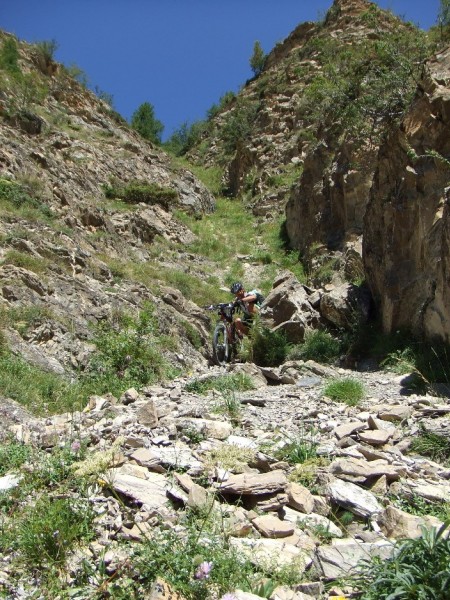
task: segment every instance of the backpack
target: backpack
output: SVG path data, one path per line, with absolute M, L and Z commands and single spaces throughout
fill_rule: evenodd
M 247 293 L 252 294 L 254 294 L 256 297 L 256 301 L 255 303 L 259 309 L 265 300 L 265 297 L 257 290 L 251 290 L 251 291 Z

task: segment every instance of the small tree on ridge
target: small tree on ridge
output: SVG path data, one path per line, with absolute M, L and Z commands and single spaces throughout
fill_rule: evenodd
M 144 138 L 158 145 L 161 143 L 161 136 L 165 125 L 155 117 L 153 105 L 148 102 L 143 102 L 133 114 L 131 118 L 131 127 L 139 133 Z
M 253 49 L 253 53 L 250 59 L 250 65 L 253 72 L 255 76 L 258 76 L 262 71 L 264 67 L 266 59 L 266 56 L 263 50 L 259 41 L 255 41 Z

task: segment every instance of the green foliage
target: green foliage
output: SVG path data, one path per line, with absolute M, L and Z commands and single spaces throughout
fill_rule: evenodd
M 299 483 L 310 490 L 314 489 L 317 473 L 320 468 L 327 467 L 330 462 L 328 458 L 322 457 L 313 457 L 311 458 L 306 458 L 302 463 L 296 463 L 294 468 L 291 472 L 289 478 L 292 481 Z
M 47 63 L 53 61 L 55 53 L 58 48 L 58 44 L 56 40 L 52 39 L 53 40 L 46 40 L 38 42 L 36 46 L 43 60 Z
M 249 561 L 241 556 L 238 552 L 227 546 L 223 540 L 208 534 L 208 543 L 203 539 L 199 540 L 199 535 L 191 528 L 185 538 L 171 531 L 167 531 L 146 540 L 137 550 L 133 560 L 134 566 L 144 584 L 150 584 L 160 575 L 176 590 L 189 600 L 206 600 L 212 597 L 212 589 L 218 597 L 240 586 L 244 582 L 251 584 L 254 569 Z M 200 579 L 195 578 L 196 571 L 202 562 L 211 563 L 211 568 L 208 578 Z
M 234 99 L 235 101 L 236 96 L 233 92 L 229 91 L 224 94 L 220 99 L 218 105 L 214 104 L 208 109 L 207 113 L 207 117 L 208 121 L 213 119 L 215 117 L 229 105 Z
M 53 213 L 47 205 L 33 197 L 27 187 L 5 178 L 0 178 L 0 207 L 9 212 L 15 212 L 19 211 L 25 214 L 36 214 L 42 220 L 48 220 L 53 217 Z
M 211 471 L 216 467 L 217 467 L 237 473 L 243 472 L 244 468 L 248 465 L 255 462 L 256 456 L 256 452 L 254 449 L 246 447 L 241 447 L 231 444 L 224 443 L 219 446 L 213 448 L 204 454 L 205 466 L 205 471 Z
M 12 441 L 11 443 L 2 445 L 0 447 L 0 477 L 6 474 L 7 472 L 16 470 L 18 468 L 29 459 L 31 452 L 30 447 L 18 442 Z
M 445 437 L 429 431 L 422 427 L 420 433 L 415 437 L 413 439 L 410 447 L 410 451 L 425 456 L 430 457 L 433 461 L 444 462 L 450 465 L 450 440 Z
M 450 521 L 450 503 L 443 501 L 430 501 L 423 497 L 412 494 L 408 496 L 390 496 L 390 500 L 395 506 L 404 511 L 416 516 L 434 516 L 443 522 Z
M 187 122 L 183 122 L 178 128 L 174 130 L 172 134 L 169 138 L 163 145 L 165 150 L 177 156 L 183 156 L 193 147 L 199 143 L 203 134 L 209 129 L 206 121 L 198 120 L 189 125 Z
M 187 391 L 199 394 L 205 394 L 212 389 L 220 392 L 243 391 L 254 389 L 254 386 L 250 377 L 244 373 L 232 373 L 215 377 L 211 377 L 200 379 L 195 379 L 187 383 L 185 389 Z
M 447 600 L 450 586 L 450 538 L 445 535 L 448 531 L 449 522 L 438 530 L 423 528 L 421 538 L 399 541 L 392 558 L 387 560 L 378 558 L 360 563 L 360 573 L 353 579 L 353 583 L 361 591 L 360 600 Z
M 46 271 L 47 266 L 47 262 L 45 259 L 12 249 L 6 252 L 3 258 L 3 264 L 8 265 L 8 264 L 23 268 L 31 271 L 37 274 L 40 274 Z
M 153 182 L 149 183 L 144 181 L 132 181 L 124 185 L 115 181 L 108 185 L 104 185 L 103 187 L 106 198 L 118 198 L 127 203 L 135 204 L 133 203 L 159 204 L 167 208 L 176 200 L 178 196 L 176 191 L 170 188 L 165 187 Z
M 362 399 L 364 398 L 366 393 L 363 384 L 358 380 L 351 378 L 343 378 L 341 379 L 331 380 L 325 387 L 323 391 L 324 395 L 334 400 L 343 402 L 350 406 L 357 406 Z
M 303 343 L 298 345 L 293 346 L 289 349 L 288 356 L 290 360 L 313 360 L 322 363 L 331 364 L 338 358 L 341 352 L 341 344 L 339 340 L 334 337 L 328 332 L 321 330 L 314 330 L 306 333 L 305 338 Z
M 398 122 L 415 93 L 422 62 L 429 54 L 431 50 L 424 32 L 413 27 L 393 27 L 388 33 L 382 26 L 378 26 L 380 11 L 369 11 L 368 16 L 377 33 L 372 39 L 366 39 L 360 44 L 344 45 L 338 40 L 328 37 L 314 37 L 304 47 L 300 58 L 314 56 L 320 58 L 323 68 L 315 74 L 304 91 L 302 101 L 304 109 L 313 122 L 331 121 L 339 131 L 346 131 L 351 135 L 362 139 L 368 137 L 372 139 L 382 133 L 381 123 Z
M 6 540 L 18 555 L 18 560 L 23 562 L 33 570 L 46 566 L 50 567 L 64 564 L 69 553 L 76 541 L 89 540 L 93 535 L 91 524 L 93 514 L 87 502 L 79 500 L 65 498 L 61 499 L 52 499 L 48 497 L 43 497 L 33 506 L 27 507 L 18 521 L 14 523 L 8 533 L 3 539 L 3 552 L 6 548 Z
M 192 345 L 196 350 L 200 350 L 202 347 L 202 339 L 198 330 L 187 320 L 182 320 L 182 326 L 184 330 L 186 337 Z
M 252 55 L 250 58 L 250 66 L 255 76 L 258 76 L 262 71 L 264 67 L 267 58 L 263 50 L 259 41 L 255 41 Z
M 120 315 L 116 323 L 109 322 L 99 325 L 94 341 L 96 348 L 84 377 L 98 394 L 110 392 L 119 395 L 130 387 L 140 387 L 151 384 L 175 374 L 162 355 L 164 340 L 158 333 L 157 322 L 153 307 L 148 303 L 136 318 L 125 314 Z
M 1 48 L 0 53 L 0 68 L 5 70 L 12 74 L 16 74 L 20 72 L 20 68 L 18 62 L 19 56 L 19 52 L 17 43 L 15 39 L 11 37 L 7 37 L 4 41 Z
M 38 415 L 62 411 L 63 407 L 67 408 L 71 404 L 68 404 L 70 387 L 60 376 L 42 370 L 27 363 L 22 359 L 8 352 L 0 356 L 0 387 L 2 394 L 19 402 Z
M 87 89 L 88 83 L 88 77 L 85 71 L 73 62 L 69 66 L 62 65 L 62 71 L 68 76 L 75 80 L 81 85 Z
M 450 0 L 440 0 L 440 4 L 438 16 L 438 23 L 440 27 L 445 27 L 450 25 Z
M 288 352 L 288 343 L 285 332 L 281 330 L 275 331 L 263 326 L 260 322 L 258 318 L 255 318 L 250 333 L 251 346 L 249 347 L 250 356 L 254 363 L 260 366 L 277 366 L 283 363 L 287 356 Z
M 225 152 L 232 155 L 236 149 L 238 144 L 246 140 L 250 137 L 259 106 L 257 102 L 246 100 L 239 100 L 234 110 L 229 113 L 225 122 L 221 128 L 219 134 L 223 142 Z
M 313 438 L 311 434 L 307 435 L 301 433 L 298 437 L 289 439 L 286 444 L 285 444 L 275 451 L 275 456 L 280 460 L 284 460 L 294 464 L 301 464 L 316 459 L 317 455 L 316 452 L 318 444 Z
M 239 423 L 241 416 L 241 405 L 239 400 L 236 396 L 234 390 L 223 392 L 222 397 L 219 401 L 214 407 L 214 411 L 220 414 L 223 414 L 229 417 L 232 423 Z M 253 389 L 254 385 L 249 389 Z
M 148 102 L 143 102 L 133 114 L 131 118 L 131 127 L 135 130 L 145 139 L 157 144 L 161 144 L 161 136 L 165 126 L 155 117 L 153 105 Z
M 46 306 L 30 305 L 31 306 L 17 307 L 0 307 L 0 322 L 5 326 L 13 327 L 23 336 L 28 332 L 30 328 L 46 319 L 49 319 L 53 317 L 51 311 Z

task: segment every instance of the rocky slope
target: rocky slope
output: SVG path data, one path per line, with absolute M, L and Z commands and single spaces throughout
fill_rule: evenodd
M 65 584 L 78 590 L 78 598 L 87 598 L 108 589 L 108 581 L 114 581 L 116 592 L 134 577 L 136 597 L 163 600 L 170 588 L 163 572 L 156 583 L 139 581 L 138 550 L 147 539 L 158 539 L 162 549 L 170 531 L 185 535 L 195 514 L 202 523 L 204 540 L 216 537 L 215 522 L 226 534 L 230 547 L 264 571 L 270 563 L 269 575 L 275 582 L 280 569 L 295 568 L 296 585 L 278 585 L 269 596 L 272 600 L 306 600 L 351 597 L 351 588 L 338 582 L 353 571 L 360 559 L 370 556 L 391 557 L 396 539 L 420 537 L 422 525 L 439 528 L 443 520 L 416 508 L 426 506 L 430 513 L 450 502 L 449 468 L 411 450 L 411 442 L 422 428 L 449 436 L 449 404 L 438 397 L 418 395 L 408 388 L 408 378 L 380 372 L 359 373 L 366 390 L 365 398 L 355 407 L 333 401 L 323 393 L 328 379 L 348 377 L 349 372 L 299 360 L 277 369 L 260 370 L 251 365 L 232 365 L 228 374 L 216 367 L 191 379 L 179 378 L 168 385 L 128 391 L 119 399 L 93 396 L 84 411 L 40 420 L 21 414 L 20 423 L 9 428 L 19 440 L 50 453 L 70 447 L 76 460 L 70 470 L 95 477 L 103 484 L 89 487 L 87 501 L 95 510 L 95 540 L 70 554 Z M 14 553 L 5 553 L 0 561 L 0 587 L 12 598 L 28 598 L 37 581 L 16 565 Z M 214 390 L 203 396 L 194 391 L 196 385 L 240 374 L 251 378 L 255 390 L 233 393 L 233 412 L 230 408 L 230 396 Z M 0 488 L 20 493 L 23 476 L 17 471 L 0 478 Z M 228 590 L 241 600 L 257 600 L 261 596 L 242 592 L 230 582 Z M 294 450 L 308 452 L 311 460 L 296 465 Z M 79 587 L 87 564 L 92 566 L 90 581 Z M 212 574 L 208 598 L 217 598 Z M 205 562 L 210 560 L 206 540 L 202 551 Z M 77 457 L 81 447 L 87 448 L 87 458 Z M 38 462 L 25 472 L 39 471 Z
M 114 311 L 136 311 L 145 300 L 151 300 L 158 308 L 162 331 L 181 339 L 187 339 L 180 324 L 183 318 L 174 307 L 184 304 L 161 301 L 158 267 L 161 258 L 151 250 L 154 240 L 160 238 L 182 247 L 196 237 L 172 215 L 175 208 L 201 215 L 214 209 L 215 200 L 205 186 L 188 171 L 174 166 L 168 156 L 143 139 L 108 105 L 72 78 L 64 67 L 43 56 L 38 47 L 21 42 L 18 46 L 17 71 L 1 70 L 2 88 L 0 99 L 0 169 L 1 199 L 0 244 L 0 306 L 4 316 L 33 306 L 36 313 L 25 342 L 11 329 L 6 334 L 14 350 L 41 367 L 65 375 L 84 365 L 89 354 L 92 325 L 108 319 Z M 153 276 L 146 279 L 147 286 L 122 276 L 119 265 L 153 265 Z M 122 192 L 137 182 L 148 194 L 123 200 Z M 15 38 L 3 32 L 0 39 L 4 45 Z M 199 356 L 189 343 L 185 355 Z M 198 330 L 205 340 L 205 323 Z M 183 355 L 182 341 L 179 355 Z

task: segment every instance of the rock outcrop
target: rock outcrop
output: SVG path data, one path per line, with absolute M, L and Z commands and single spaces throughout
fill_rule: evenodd
M 427 62 L 415 101 L 398 130 L 391 134 L 381 149 L 365 221 L 363 241 L 363 255 L 368 284 L 378 305 L 385 331 L 390 332 L 399 329 L 410 329 L 429 338 L 450 342 L 450 204 L 448 190 L 450 175 L 450 50 L 447 48 Z

